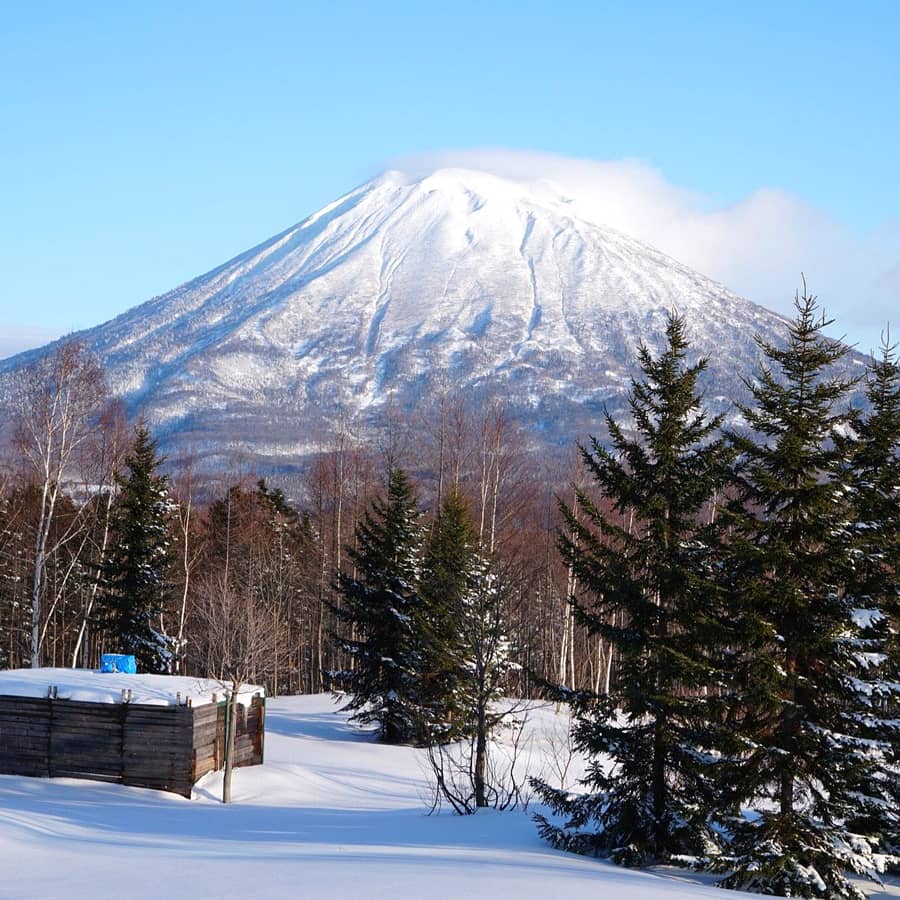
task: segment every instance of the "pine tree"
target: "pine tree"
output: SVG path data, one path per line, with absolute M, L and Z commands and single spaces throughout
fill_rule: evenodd
M 871 363 L 867 385 L 868 412 L 856 423 L 853 437 L 849 442 L 852 505 L 853 569 L 849 588 L 852 600 L 857 606 L 852 615 L 859 630 L 853 648 L 857 662 L 856 678 L 861 686 L 865 703 L 860 720 L 863 733 L 869 740 L 867 753 L 877 753 L 882 765 L 866 771 L 866 779 L 855 787 L 855 798 L 860 810 L 850 825 L 856 831 L 878 834 L 886 851 L 900 856 L 900 638 L 900 436 L 900 362 L 886 334 L 879 358 Z
M 751 385 L 754 405 L 740 407 L 750 432 L 730 435 L 739 454 L 737 469 L 738 496 L 728 511 L 733 587 L 731 617 L 745 641 L 732 684 L 741 720 L 736 732 L 744 747 L 725 771 L 735 807 L 749 803 L 753 816 L 737 816 L 729 823 L 735 837 L 724 886 L 774 895 L 831 898 L 864 896 L 845 878 L 844 869 L 872 874 L 868 843 L 845 832 L 844 823 L 853 810 L 852 787 L 864 777 L 865 761 L 857 714 L 864 699 L 858 690 L 852 603 L 845 590 L 851 569 L 852 539 L 849 529 L 848 478 L 840 438 L 853 420 L 849 410 L 839 408 L 853 383 L 830 375 L 828 370 L 844 356 L 847 348 L 821 334 L 829 323 L 819 313 L 815 299 L 804 291 L 784 349 L 758 340 L 767 360 Z
M 704 819 L 711 788 L 706 755 L 713 742 L 709 721 L 711 699 L 703 696 L 703 688 L 714 680 L 714 649 L 721 641 L 712 553 L 714 529 L 708 511 L 727 469 L 727 451 L 718 433 L 720 418 L 708 418 L 696 387 L 707 361 L 686 364 L 688 346 L 683 319 L 673 313 L 666 328 L 667 346 L 657 359 L 644 344 L 639 350 L 643 379 L 633 381 L 630 402 L 634 433 L 606 415 L 612 449 L 595 440 L 581 452 L 586 466 L 613 512 L 608 514 L 584 492 L 576 493 L 580 516 L 560 505 L 568 526 L 560 546 L 585 594 L 572 600 L 578 621 L 613 645 L 619 665 L 609 696 L 573 695 L 575 745 L 591 759 L 584 783 L 592 792 L 572 797 L 538 782 L 539 795 L 568 821 L 561 828 L 538 816 L 540 832 L 555 845 L 570 850 L 607 856 L 623 864 L 640 865 L 664 860 L 678 854 L 706 854 L 713 839 Z
M 353 669 L 332 673 L 333 678 L 348 689 L 353 696 L 345 708 L 354 712 L 354 720 L 364 723 L 377 722 L 383 739 L 389 743 L 406 743 L 416 740 L 420 732 L 421 648 L 415 622 L 420 606 L 418 588 L 422 534 L 417 498 L 406 474 L 398 467 L 389 472 L 387 497 L 375 499 L 356 529 L 356 546 L 347 549 L 356 573 L 339 572 L 338 587 L 344 603 L 333 610 L 344 631 L 335 638 L 340 649 L 353 658 Z
M 168 494 L 166 476 L 157 473 L 162 460 L 157 455 L 156 443 L 145 423 L 136 425 L 134 446 L 124 461 L 128 474 L 116 474 L 116 483 L 119 489 L 111 531 L 111 551 L 102 573 L 102 623 L 116 651 L 135 655 L 141 671 L 164 673 L 170 670 L 172 652 L 169 639 L 158 630 L 160 615 L 171 606 L 170 569 L 172 565 L 170 519 L 173 506 Z

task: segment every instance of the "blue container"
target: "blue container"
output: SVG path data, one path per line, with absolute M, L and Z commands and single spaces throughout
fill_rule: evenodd
M 136 660 L 133 655 L 119 654 L 103 654 L 101 657 L 101 672 L 106 673 L 113 673 L 136 674 L 137 670 L 136 665 Z

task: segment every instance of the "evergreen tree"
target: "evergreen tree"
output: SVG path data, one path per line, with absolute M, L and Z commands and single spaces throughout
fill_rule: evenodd
M 269 488 L 265 478 L 257 480 L 257 491 L 259 498 L 266 503 L 274 515 L 282 517 L 285 522 L 291 525 L 295 524 L 299 517 L 298 511 L 291 506 L 281 488 Z
M 867 384 L 868 413 L 858 419 L 853 437 L 848 443 L 851 463 L 853 562 L 850 592 L 857 609 L 852 613 L 860 634 L 853 636 L 858 678 L 866 703 L 860 720 L 872 754 L 877 752 L 883 765 L 867 772 L 867 779 L 854 787 L 859 810 L 851 824 L 854 830 L 880 835 L 884 850 L 900 855 L 900 649 L 900 432 L 900 360 L 886 335 L 879 359 L 872 361 Z
M 480 554 L 475 559 L 463 605 L 460 627 L 465 654 L 460 689 L 464 721 L 471 745 L 471 763 L 472 801 L 476 809 L 491 806 L 507 807 L 516 800 L 514 785 L 504 784 L 502 776 L 492 777 L 489 762 L 489 741 L 494 730 L 514 723 L 516 709 L 501 705 L 508 676 L 514 668 L 504 614 L 505 589 L 502 580 L 497 574 L 495 562 Z
M 156 443 L 145 423 L 136 425 L 134 445 L 124 462 L 128 473 L 115 475 L 119 493 L 111 526 L 111 551 L 103 569 L 102 615 L 104 627 L 117 651 L 135 655 L 141 671 L 164 673 L 170 670 L 172 655 L 170 640 L 157 630 L 161 614 L 171 606 L 170 568 L 172 563 L 170 525 L 170 516 L 173 507 L 168 495 L 166 476 L 159 474 L 158 469 L 162 461 L 157 455 Z
M 344 603 L 333 611 L 344 627 L 343 633 L 335 636 L 339 647 L 352 657 L 354 668 L 331 676 L 351 692 L 352 698 L 345 708 L 354 711 L 354 719 L 363 723 L 378 722 L 383 740 L 389 743 L 406 743 L 417 739 L 420 733 L 421 647 L 415 623 L 420 607 L 418 588 L 422 537 L 417 499 L 406 473 L 395 467 L 389 473 L 387 497 L 375 499 L 356 529 L 356 545 L 347 551 L 354 564 L 354 574 L 339 572 L 338 587 Z
M 755 405 L 740 408 L 751 432 L 730 435 L 738 453 L 737 496 L 728 513 L 733 586 L 731 616 L 745 641 L 732 682 L 736 693 L 733 708 L 742 711 L 736 732 L 744 747 L 725 771 L 735 809 L 747 802 L 754 815 L 733 817 L 734 854 L 721 864 L 730 870 L 725 886 L 774 895 L 831 898 L 864 896 L 845 878 L 844 869 L 871 873 L 871 857 L 866 842 L 846 833 L 844 823 L 855 807 L 851 791 L 864 778 L 867 755 L 857 715 L 865 701 L 859 686 L 852 603 L 845 589 L 851 571 L 852 549 L 848 477 L 840 439 L 852 420 L 851 411 L 839 408 L 853 383 L 829 375 L 829 368 L 843 357 L 847 348 L 821 334 L 829 323 L 819 314 L 815 300 L 805 292 L 796 298 L 796 312 L 784 350 L 759 340 L 766 358 L 751 389 Z
M 424 556 L 420 586 L 421 605 L 415 620 L 422 646 L 421 675 L 422 679 L 420 700 L 422 719 L 422 740 L 428 743 L 450 741 L 470 730 L 472 723 L 466 715 L 462 684 L 466 676 L 466 641 L 462 624 L 470 597 L 478 588 L 477 580 L 483 567 L 479 551 L 477 534 L 464 498 L 458 489 L 451 489 L 447 494 L 434 522 Z
M 448 492 L 433 526 L 424 561 L 421 582 L 421 607 L 416 622 L 422 645 L 422 689 L 420 699 L 423 722 L 422 741 L 428 745 L 439 791 L 457 812 L 469 814 L 488 806 L 507 806 L 515 802 L 515 787 L 490 769 L 489 754 L 491 733 L 511 720 L 510 706 L 499 704 L 512 665 L 503 613 L 504 593 L 493 562 L 482 551 L 466 500 L 456 487 Z M 459 740 L 458 746 L 451 748 L 437 746 Z
M 574 797 L 537 783 L 541 798 L 568 820 L 561 828 L 538 816 L 540 830 L 556 847 L 608 856 L 621 863 L 637 865 L 660 861 L 678 854 L 707 853 L 713 839 L 705 821 L 705 809 L 712 800 L 707 752 L 714 741 L 709 723 L 711 699 L 703 696 L 703 688 L 714 680 L 715 660 L 710 649 L 722 643 L 712 556 L 714 529 L 708 512 L 727 469 L 726 447 L 716 435 L 721 419 L 708 417 L 696 388 L 707 361 L 686 364 L 688 346 L 682 317 L 671 315 L 666 330 L 667 346 L 657 359 L 644 344 L 639 351 L 643 378 L 632 382 L 630 404 L 634 433 L 606 415 L 612 450 L 593 438 L 589 449 L 582 448 L 584 463 L 613 511 L 607 514 L 583 492 L 576 494 L 580 516 L 561 506 L 569 532 L 561 538 L 562 552 L 583 587 L 583 598 L 572 598 L 577 620 L 612 644 L 619 664 L 609 696 L 573 695 L 575 745 L 591 759 L 584 783 L 592 792 Z

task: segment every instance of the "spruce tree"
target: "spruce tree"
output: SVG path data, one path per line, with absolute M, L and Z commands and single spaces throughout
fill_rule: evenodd
M 424 556 L 420 586 L 421 605 L 415 620 L 422 646 L 421 685 L 422 740 L 429 743 L 450 741 L 470 730 L 472 723 L 467 720 L 462 686 L 466 675 L 466 644 L 463 623 L 469 597 L 477 587 L 476 581 L 482 570 L 477 534 L 464 498 L 458 489 L 451 489 L 446 495 L 433 525 Z
M 416 621 L 421 643 L 423 742 L 428 745 L 440 792 L 458 813 L 472 813 L 487 806 L 507 806 L 514 802 L 514 788 L 493 771 L 489 759 L 491 734 L 512 719 L 509 705 L 500 703 L 512 665 L 503 612 L 504 591 L 493 560 L 484 553 L 465 498 L 456 487 L 448 492 L 434 523 L 425 556 L 421 581 L 421 606 Z M 461 744 L 450 749 L 439 745 L 459 740 Z
M 460 694 L 471 747 L 471 765 L 472 799 L 476 809 L 491 806 L 506 808 L 516 800 L 514 786 L 504 782 L 499 774 L 493 782 L 489 763 L 490 739 L 496 729 L 515 724 L 514 720 L 517 710 L 501 703 L 509 674 L 514 668 L 504 613 L 505 585 L 497 570 L 497 562 L 479 553 L 469 579 L 469 588 L 465 596 L 460 623 L 464 654 Z
M 730 435 L 738 454 L 737 496 L 725 517 L 730 525 L 731 617 L 744 642 L 732 682 L 740 721 L 734 732 L 744 746 L 724 771 L 735 811 L 748 804 L 753 815 L 735 815 L 729 824 L 734 837 L 732 855 L 721 864 L 730 870 L 723 886 L 782 896 L 839 898 L 864 896 L 845 878 L 844 869 L 872 874 L 868 843 L 846 833 L 845 821 L 854 811 L 853 787 L 865 777 L 866 755 L 857 717 L 865 698 L 860 695 L 854 639 L 853 602 L 846 593 L 853 555 L 846 456 L 840 438 L 853 420 L 848 406 L 843 408 L 852 383 L 829 373 L 847 349 L 821 332 L 829 323 L 818 311 L 815 298 L 803 292 L 784 349 L 758 340 L 766 358 L 750 388 L 754 405 L 739 407 L 749 430 Z
M 401 469 L 393 468 L 389 473 L 387 497 L 375 499 L 356 529 L 356 546 L 347 549 L 356 573 L 339 572 L 338 587 L 344 603 L 332 609 L 343 629 L 335 638 L 340 649 L 352 657 L 353 667 L 347 671 L 330 673 L 337 682 L 348 689 L 352 696 L 345 708 L 354 712 L 354 721 L 378 723 L 383 741 L 390 743 L 406 743 L 416 740 L 420 734 L 421 652 L 419 636 L 415 624 L 420 605 L 418 590 L 422 536 L 417 498 L 409 479 Z
M 852 614 L 859 633 L 852 636 L 857 669 L 856 678 L 862 688 L 864 704 L 859 720 L 864 735 L 869 739 L 864 752 L 878 755 L 881 765 L 866 769 L 866 778 L 854 788 L 859 811 L 850 824 L 854 830 L 879 835 L 883 850 L 900 856 L 900 638 L 900 436 L 900 362 L 886 334 L 879 359 L 873 360 L 868 373 L 867 388 L 868 411 L 856 422 L 852 438 L 848 441 L 853 513 L 850 527 L 853 540 L 853 566 L 849 589 L 856 608 Z
M 711 698 L 702 695 L 716 672 L 713 650 L 719 644 L 718 599 L 713 567 L 714 529 L 708 511 L 727 469 L 726 448 L 717 433 L 721 419 L 708 417 L 696 387 L 707 360 L 688 365 L 684 319 L 673 314 L 667 322 L 665 350 L 656 358 L 644 344 L 639 351 L 642 379 L 633 381 L 629 404 L 634 430 L 606 416 L 611 449 L 592 438 L 590 448 L 581 448 L 583 460 L 611 513 L 584 492 L 577 492 L 578 516 L 559 504 L 568 526 L 560 547 L 582 586 L 582 596 L 572 598 L 577 619 L 593 634 L 602 636 L 615 650 L 618 668 L 608 697 L 583 692 L 573 695 L 575 745 L 591 759 L 584 783 L 591 792 L 573 797 L 537 782 L 539 796 L 567 821 L 560 827 L 537 815 L 541 834 L 558 847 L 610 857 L 623 864 L 642 865 L 665 860 L 679 854 L 706 854 L 714 839 L 705 822 L 712 782 L 706 755 L 714 741 L 709 723 Z
M 125 460 L 126 473 L 117 473 L 115 479 L 119 490 L 111 527 L 110 553 L 102 572 L 102 623 L 109 637 L 107 645 L 119 652 L 135 655 L 140 671 L 164 673 L 170 671 L 172 656 L 171 642 L 159 629 L 160 615 L 172 605 L 170 571 L 172 563 L 170 517 L 173 507 L 168 495 L 166 476 L 157 473 L 162 460 L 157 454 L 156 443 L 145 423 L 136 425 L 133 447 Z

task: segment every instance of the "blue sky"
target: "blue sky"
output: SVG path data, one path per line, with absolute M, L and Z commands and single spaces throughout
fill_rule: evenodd
M 900 304 L 900 3 L 482 3 L 301 3 L 3 4 L 0 37 L 0 320 L 8 342 L 26 344 L 101 321 L 209 269 L 297 221 L 402 156 L 428 160 L 440 152 L 498 148 L 539 174 L 543 163 L 564 173 L 567 158 L 607 163 L 627 160 L 666 212 L 674 195 L 683 223 L 705 214 L 704 235 L 715 225 L 729 235 L 697 249 L 690 227 L 638 234 L 766 304 L 784 307 L 804 269 L 826 306 L 840 311 L 849 337 L 871 344 L 885 320 Z

